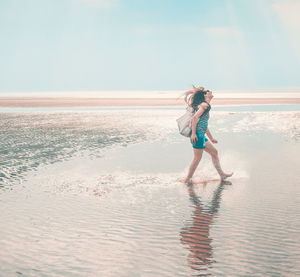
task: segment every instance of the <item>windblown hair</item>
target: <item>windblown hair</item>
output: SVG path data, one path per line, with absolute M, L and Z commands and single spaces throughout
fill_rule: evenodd
M 184 99 L 184 100 L 188 106 L 191 106 L 192 101 L 193 97 L 193 96 L 197 90 L 200 91 L 204 90 L 204 88 L 202 87 L 195 87 L 193 84 L 192 87 L 193 85 L 193 90 L 186 91 L 183 95 L 185 96 Z
M 183 93 L 182 95 L 184 95 L 184 100 L 188 106 L 193 108 L 194 112 L 197 109 L 198 105 L 205 101 L 205 97 L 203 96 L 210 90 L 205 90 L 204 87 L 195 87 L 193 84 L 193 90 L 190 90 Z M 208 112 L 211 109 L 210 104 L 207 109 L 206 109 L 204 113 Z
M 205 102 L 205 98 L 204 95 L 208 92 L 205 90 L 200 90 L 196 92 L 192 95 L 190 107 L 191 106 L 195 111 L 199 104 L 201 104 L 203 102 Z
M 205 101 L 205 97 L 203 96 L 210 90 L 206 90 L 202 87 L 195 91 L 197 92 L 188 91 L 183 95 L 185 95 L 184 99 L 188 106 L 192 107 L 194 111 L 197 109 L 198 105 Z M 209 107 L 204 111 L 207 112 L 210 110 L 210 104 Z M 194 89 L 196 88 L 195 86 Z

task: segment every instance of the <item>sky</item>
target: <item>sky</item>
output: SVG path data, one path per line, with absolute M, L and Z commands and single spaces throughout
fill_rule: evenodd
M 176 90 L 187 89 L 193 84 L 214 89 L 248 89 L 300 87 L 300 0 L 111 0 L 0 0 L 0 92 L 43 91 L 126 90 Z

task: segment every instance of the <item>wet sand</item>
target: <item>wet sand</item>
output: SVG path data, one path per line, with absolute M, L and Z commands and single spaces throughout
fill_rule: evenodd
M 235 175 L 226 182 L 213 181 L 218 177 L 209 155 L 205 152 L 194 176 L 195 183 L 191 186 L 185 186 L 177 180 L 186 176 L 193 154 L 191 143 L 178 133 L 175 119 L 182 113 L 182 109 L 152 108 L 147 109 L 123 108 L 73 111 L 66 109 L 55 111 L 42 110 L 33 112 L 1 112 L 0 121 L 0 164 L 0 208 L 3 212 L 0 221 L 0 276 L 88 276 L 117 277 L 121 276 L 166 277 L 199 276 L 299 276 L 299 220 L 300 177 L 298 168 L 300 151 L 300 110 L 269 112 L 262 106 L 258 112 L 232 112 L 232 107 L 227 111 L 212 111 L 209 124 L 218 141 L 217 147 L 223 169 L 233 171 Z
M 178 99 L 174 98 L 73 98 L 69 97 L 59 98 L 48 98 L 26 97 L 0 97 L 0 107 L 91 107 L 114 106 L 181 106 L 185 104 L 184 100 L 182 98 Z M 263 104 L 300 104 L 300 98 L 214 98 L 213 101 L 214 105 L 240 105 Z
M 299 276 L 299 219 L 300 177 L 298 168 L 300 151 L 300 111 L 265 112 L 262 106 L 260 112 L 211 112 L 210 124 L 213 134 L 219 141 L 217 145 L 222 166 L 227 171 L 234 171 L 234 175 L 225 182 L 214 181 L 218 176 L 209 156 L 205 152 L 193 178 L 194 185 L 186 186 L 177 180 L 186 176 L 193 154 L 191 143 L 178 133 L 175 119 L 183 112 L 179 109 L 118 109 L 91 111 L 68 111 L 2 112 L 0 118 L 1 133 L 0 138 L 1 157 L 0 180 L 0 208 L 2 212 L 0 223 L 0 254 L 1 276 L 88 276 L 117 277 L 121 276 L 166 277 L 199 276 Z

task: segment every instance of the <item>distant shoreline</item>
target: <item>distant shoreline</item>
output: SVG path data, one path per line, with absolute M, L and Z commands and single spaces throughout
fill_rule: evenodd
M 18 97 L 0 97 L 0 107 L 95 107 L 118 106 L 184 106 L 185 104 L 183 98 L 175 99 L 177 98 L 82 98 L 62 97 L 58 98 Z M 300 104 L 300 98 L 215 98 L 211 101 L 215 105 L 236 105 L 269 104 Z

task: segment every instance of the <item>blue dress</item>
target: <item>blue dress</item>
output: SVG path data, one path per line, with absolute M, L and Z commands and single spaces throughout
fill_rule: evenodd
M 196 131 L 197 141 L 194 143 L 191 141 L 193 148 L 200 149 L 202 149 L 206 148 L 205 144 L 208 140 L 205 136 L 208 126 L 208 121 L 210 116 L 209 114 L 210 108 L 210 104 L 209 106 L 200 117 L 197 123 L 196 127 Z M 195 110 L 196 113 L 198 110 L 198 106 Z

